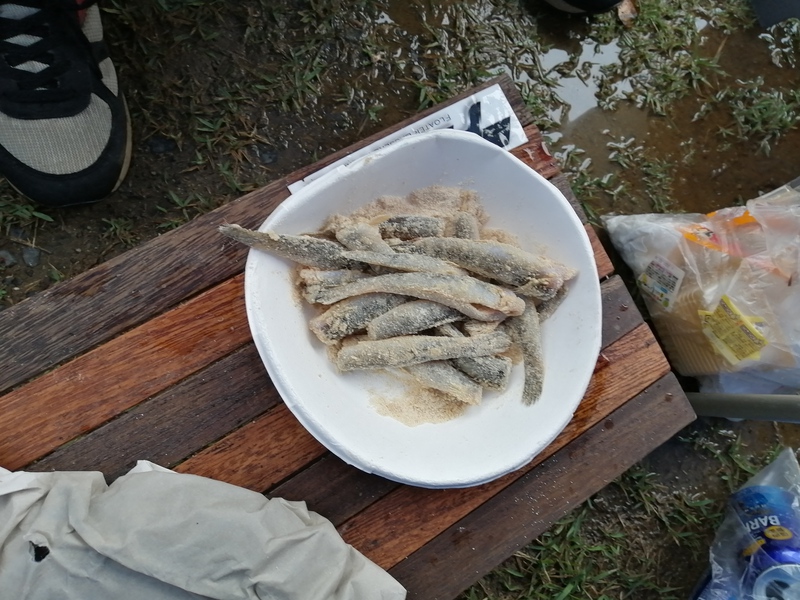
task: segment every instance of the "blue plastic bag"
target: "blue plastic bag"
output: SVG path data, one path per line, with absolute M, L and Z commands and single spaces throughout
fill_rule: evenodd
M 800 600 L 800 467 L 792 449 L 787 448 L 770 464 L 752 478 L 730 498 L 726 516 L 716 535 L 710 551 L 711 570 L 707 580 L 692 597 L 697 600 Z

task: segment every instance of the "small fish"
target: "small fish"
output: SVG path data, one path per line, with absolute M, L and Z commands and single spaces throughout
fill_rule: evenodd
M 536 307 L 539 315 L 540 324 L 542 323 L 552 316 L 552 315 L 566 297 L 568 290 L 568 285 L 564 284 L 552 298 L 544 301 Z
M 468 319 L 463 323 L 463 332 L 470 336 L 488 333 L 495 331 L 502 322 L 503 321 L 493 321 L 493 322 Z
M 309 325 L 310 330 L 326 345 L 331 345 L 347 336 L 365 328 L 373 319 L 407 301 L 405 297 L 392 294 L 375 293 L 352 297 L 343 300 L 333 305 L 323 313 L 310 320 Z
M 344 245 L 347 249 L 357 251 L 362 250 L 385 254 L 393 254 L 394 252 L 387 242 L 384 241 L 378 228 L 367 223 L 360 222 L 349 226 L 340 228 L 335 233 L 337 240 Z
M 388 254 L 366 251 L 349 251 L 342 253 L 344 257 L 354 261 L 406 272 L 422 272 L 461 275 L 469 275 L 466 271 L 444 260 L 424 255 L 392 253 Z
M 311 268 L 304 268 L 299 270 L 297 277 L 297 283 L 301 294 L 306 301 L 310 303 L 316 303 L 316 299 L 324 289 L 340 286 L 361 279 L 372 276 L 361 271 L 350 269 L 328 270 L 313 269 Z
M 440 218 L 418 215 L 404 215 L 389 218 L 379 224 L 379 230 L 384 238 L 395 238 L 406 240 L 423 237 L 434 237 L 443 235 L 444 229 L 444 222 Z
M 503 288 L 468 276 L 464 276 L 424 273 L 395 273 L 358 280 L 341 286 L 321 290 L 316 302 L 324 304 L 331 304 L 350 296 L 375 292 L 385 292 L 409 296 L 441 303 L 456 309 L 468 316 L 478 320 L 500 320 L 508 316 L 521 314 L 526 303 L 513 293 Z
M 298 283 L 305 285 L 321 285 L 330 287 L 347 283 L 370 276 L 370 275 L 361 271 L 349 269 L 327 270 L 308 268 L 303 268 L 298 273 Z
M 367 326 L 367 335 L 369 339 L 376 340 L 405 335 L 409 335 L 441 325 L 463 319 L 463 314 L 456 309 L 428 300 L 412 300 L 396 307 L 372 320 Z
M 452 262 L 468 270 L 494 280 L 513 287 L 515 292 L 543 300 L 552 298 L 565 282 L 575 276 L 576 271 L 564 265 L 509 244 L 483 240 L 470 240 L 458 238 L 432 238 L 422 238 L 394 248 L 400 252 L 418 252 Z
M 321 269 L 360 269 L 365 266 L 342 257 L 344 247 L 334 241 L 303 235 L 290 235 L 271 232 L 261 232 L 247 229 L 235 224 L 224 224 L 219 227 L 220 233 L 256 249 L 269 252 L 308 267 L 313 267 Z
M 405 367 L 404 370 L 423 386 L 440 391 L 461 402 L 471 405 L 479 405 L 482 397 L 482 388 L 463 373 L 446 361 L 431 361 Z
M 503 352 L 509 348 L 511 341 L 507 334 L 499 332 L 487 335 L 460 339 L 437 336 L 405 336 L 373 341 L 362 341 L 342 347 L 336 358 L 337 367 L 342 371 L 403 367 L 436 360 L 445 360 L 469 356 L 484 356 Z
M 482 356 L 478 357 L 467 357 L 457 358 L 452 360 L 453 365 L 477 384 L 488 389 L 503 391 L 508 387 L 513 364 L 510 358 L 503 356 Z M 450 337 L 466 337 L 458 328 L 451 324 L 446 324 L 436 328 L 437 333 Z
M 478 240 L 480 239 L 480 225 L 477 219 L 473 214 L 461 211 L 459 211 L 456 215 L 453 221 L 454 233 L 454 237 L 463 239 Z
M 522 315 L 516 316 L 507 320 L 506 324 L 509 334 L 514 341 L 522 349 L 524 372 L 524 381 L 522 401 L 525 405 L 531 405 L 540 397 L 543 385 L 544 371 L 544 363 L 539 315 L 532 301 L 526 299 L 526 308 Z

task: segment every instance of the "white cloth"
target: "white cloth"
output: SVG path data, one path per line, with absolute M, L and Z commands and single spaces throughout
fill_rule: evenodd
M 390 575 L 344 542 L 330 522 L 305 508 L 305 503 L 271 499 L 245 489 L 202 477 L 175 473 L 142 460 L 137 467 L 108 486 L 100 472 L 10 472 L 0 468 L 0 597 L 18 600 L 128 600 L 249 599 L 292 600 L 403 600 L 407 592 Z

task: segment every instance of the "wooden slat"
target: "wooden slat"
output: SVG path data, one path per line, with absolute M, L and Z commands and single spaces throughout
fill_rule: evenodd
M 0 393 L 85 351 L 147 320 L 192 296 L 241 272 L 247 250 L 242 245 L 226 241 L 217 231 L 218 225 L 228 222 L 251 228 L 258 227 L 289 194 L 286 185 L 374 141 L 494 83 L 500 84 L 524 126 L 530 124 L 532 119 L 512 81 L 503 76 L 403 121 L 284 178 L 276 181 L 139 246 L 86 272 L 54 285 L 30 298 L 0 312 Z
M 458 490 L 430 490 L 402 486 L 345 523 L 339 530 L 346 541 L 363 552 L 373 561 L 385 568 L 389 568 L 440 533 L 452 522 L 465 515 L 556 451 L 578 437 L 581 433 L 606 417 L 629 399 L 670 371 L 669 367 L 655 339 L 647 326 L 643 324 L 628 335 L 603 351 L 587 393 L 573 419 L 558 438 L 530 464 L 522 469 L 482 486 Z M 403 509 L 408 506 L 415 506 L 413 513 Z M 388 514 L 394 515 L 390 522 L 385 518 Z
M 335 525 L 339 525 L 399 486 L 399 484 L 379 476 L 370 474 L 347 464 L 333 454 L 329 453 L 320 460 L 277 487 L 268 490 L 268 496 L 279 497 L 289 500 L 305 501 L 309 508 L 323 515 Z
M 26 468 L 33 471 L 70 470 L 102 471 L 110 482 L 128 471 L 140 459 L 151 461 L 168 468 L 217 440 L 281 402 L 280 397 L 269 379 L 254 345 L 250 343 L 171 388 L 142 403 L 88 434 L 59 448 L 51 454 Z
M 211 290 L 207 297 L 201 296 L 180 306 L 15 390 L 0 398 L 0 464 L 10 470 L 18 469 L 74 438 L 93 429 L 152 395 L 161 391 L 247 342 L 250 336 L 244 311 L 242 276 L 238 276 Z
M 551 179 L 560 173 L 560 168 L 555 158 L 547 150 L 543 144 L 543 137 L 541 131 L 534 125 L 530 125 L 524 128 L 525 133 L 529 142 L 509 152 L 547 179 Z
M 449 600 L 495 567 L 519 548 L 547 530 L 551 524 L 613 480 L 695 418 L 674 375 L 667 374 L 635 398 L 621 407 L 547 460 L 538 468 L 526 474 L 390 570 L 391 574 L 409 590 L 408 599 Z
M 240 244 L 226 243 L 215 228 L 227 219 L 251 227 L 259 225 L 265 216 L 288 194 L 281 183 L 273 183 L 258 191 L 246 203 L 232 202 L 224 213 L 208 213 L 173 231 L 158 237 L 69 280 L 60 283 L 0 312 L 0 365 L 0 393 L 145 321 L 215 283 L 221 282 L 242 270 L 247 251 Z
M 585 228 L 592 246 L 598 275 L 600 279 L 604 279 L 614 273 L 615 269 L 611 261 L 594 229 L 590 224 L 586 224 Z
M 601 347 L 604 348 L 622 337 L 640 325 L 643 321 L 642 315 L 637 309 L 624 283 L 620 277 L 615 275 L 606 280 L 601 286 L 602 312 L 603 316 L 602 339 Z
M 263 416 L 248 424 L 177 466 L 176 471 L 209 477 L 260 492 L 274 485 L 325 453 L 325 448 L 316 441 L 282 403 Z

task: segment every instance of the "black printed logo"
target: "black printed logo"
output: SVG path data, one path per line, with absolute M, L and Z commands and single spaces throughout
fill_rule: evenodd
M 504 149 L 510 142 L 510 117 L 507 117 L 482 129 L 480 126 L 481 114 L 481 103 L 477 102 L 470 107 L 468 112 L 469 124 L 467 131 L 479 135 L 484 139 Z

